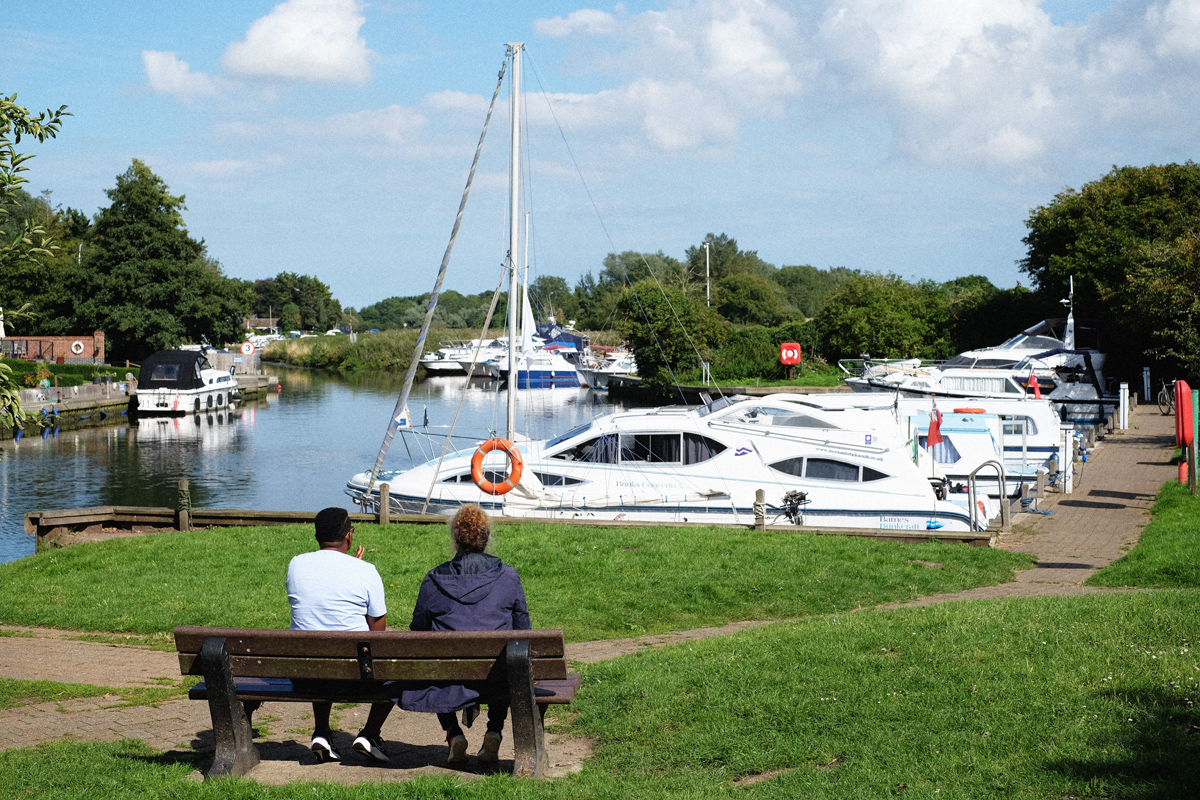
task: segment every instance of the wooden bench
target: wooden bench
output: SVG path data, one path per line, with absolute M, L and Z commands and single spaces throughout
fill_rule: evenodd
M 479 690 L 484 698 L 508 695 L 515 753 L 514 776 L 542 778 L 546 760 L 543 719 L 548 704 L 570 704 L 580 686 L 580 674 L 568 673 L 562 630 L 425 632 L 381 631 L 308 631 L 217 628 L 182 626 L 174 630 L 182 675 L 201 675 L 205 680 L 190 690 L 189 699 L 208 700 L 216 743 L 215 759 L 206 777 L 244 774 L 260 761 L 252 740 L 251 714 L 263 701 L 371 703 L 396 697 L 401 689 L 422 688 L 438 682 L 461 683 Z M 292 685 L 292 678 L 306 679 L 300 687 Z M 318 681 L 338 681 L 323 686 Z

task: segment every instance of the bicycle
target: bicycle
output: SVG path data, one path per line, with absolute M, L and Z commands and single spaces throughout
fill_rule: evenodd
M 1175 410 L 1175 381 L 1168 382 L 1164 381 L 1157 397 L 1157 404 L 1161 414 L 1165 416 L 1174 414 Z

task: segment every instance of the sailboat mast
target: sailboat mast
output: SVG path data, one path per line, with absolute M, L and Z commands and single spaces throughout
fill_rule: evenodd
M 509 256 L 510 280 L 508 307 L 509 326 L 508 337 L 508 381 L 506 438 L 513 442 L 515 430 L 515 407 L 518 367 L 516 353 L 518 284 L 516 266 L 516 258 L 519 252 L 520 154 L 520 122 L 521 56 L 524 43 L 508 43 L 507 47 L 512 58 L 511 107 L 511 148 L 510 183 L 511 187 Z

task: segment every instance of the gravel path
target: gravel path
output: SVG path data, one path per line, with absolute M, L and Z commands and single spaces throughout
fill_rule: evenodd
M 1002 537 L 998 547 L 1037 555 L 1038 563 L 1011 583 L 925 598 L 881 608 L 986 598 L 1081 594 L 1113 590 L 1084 588 L 1083 581 L 1136 544 L 1158 489 L 1176 473 L 1169 461 L 1173 444 L 1173 418 L 1163 417 L 1151 406 L 1134 409 L 1130 429 L 1109 437 L 1094 450 L 1083 470 L 1079 487 L 1072 495 L 1051 494 L 1037 505 L 1053 515 L 1017 514 L 1013 532 Z M 383 732 L 393 764 L 377 768 L 354 757 L 348 745 L 365 718 L 365 705 L 337 713 L 335 743 L 346 758 L 343 764 L 316 764 L 307 750 L 312 711 L 304 704 L 274 702 L 260 711 L 255 720 L 263 761 L 250 775 L 262 783 L 281 784 L 304 780 L 355 783 L 398 781 L 420 774 L 458 774 L 468 777 L 483 774 L 473 759 L 465 770 L 448 770 L 440 765 L 445 753 L 441 732 L 432 716 L 394 711 Z M 158 707 L 118 708 L 114 696 L 35 704 L 0 711 L 0 750 L 61 739 L 110 740 L 133 737 L 161 750 L 212 750 L 208 704 L 183 700 L 164 702 Z M 0 625 L 0 677 L 82 683 L 113 687 L 151 686 L 179 679 L 176 655 L 135 646 L 76 641 L 71 632 Z M 580 663 L 592 663 L 650 647 L 734 633 L 768 622 L 749 621 L 722 626 L 650 636 L 568 645 L 568 657 Z M 588 741 L 547 735 L 551 776 L 577 770 L 592 750 Z M 500 769 L 511 767 L 511 736 L 506 735 Z M 482 729 L 467 735 L 479 739 Z

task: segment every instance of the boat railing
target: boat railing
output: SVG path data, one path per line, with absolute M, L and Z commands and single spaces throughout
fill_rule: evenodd
M 982 511 L 978 502 L 977 475 L 986 468 L 990 467 L 995 470 L 998 482 L 1001 525 L 1001 532 L 1008 532 L 1011 528 L 1010 511 L 1008 497 L 1006 489 L 1006 477 L 1004 467 L 998 460 L 987 460 L 980 465 L 968 475 L 968 510 L 970 517 L 972 530 L 985 530 L 990 521 Z
M 886 359 L 864 358 L 854 358 L 840 359 L 837 364 L 846 376 L 863 378 L 868 376 L 875 377 L 890 373 L 911 373 L 940 368 L 946 364 L 946 360 L 924 360 L 915 358 L 903 359 Z

